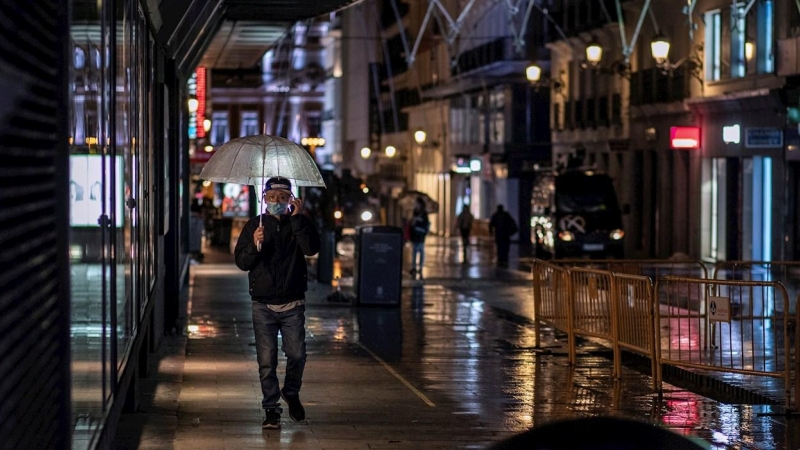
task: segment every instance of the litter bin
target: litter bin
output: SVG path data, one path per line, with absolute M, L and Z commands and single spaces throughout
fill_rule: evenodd
M 321 234 L 321 244 L 317 259 L 317 281 L 320 283 L 330 283 L 333 279 L 333 272 L 335 248 L 335 230 L 323 230 Z
M 356 244 L 356 258 L 354 266 L 354 283 L 356 294 L 359 304 L 371 305 L 399 306 L 401 295 L 402 273 L 402 229 L 398 227 L 386 226 L 365 226 L 358 229 Z

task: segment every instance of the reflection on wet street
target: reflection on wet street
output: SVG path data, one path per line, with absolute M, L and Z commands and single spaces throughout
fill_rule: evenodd
M 603 415 L 631 418 L 664 426 L 673 431 L 700 439 L 712 448 L 799 448 L 796 420 L 772 414 L 769 406 L 724 404 L 668 385 L 663 399 L 652 391 L 651 378 L 627 367 L 620 381 L 611 380 L 612 367 L 602 348 L 584 343 L 575 367 L 569 366 L 562 337 L 550 333 L 539 349 L 534 346 L 530 275 L 519 271 L 463 265 L 444 248 L 441 258 L 430 258 L 423 281 L 405 279 L 400 307 L 362 307 L 327 302 L 332 287 L 310 283 L 307 308 L 308 359 L 301 396 L 306 408 L 308 420 L 295 424 L 284 413 L 281 430 L 261 431 L 260 389 L 257 375 L 246 276 L 229 263 L 193 265 L 188 335 L 176 427 L 171 434 L 146 426 L 138 448 L 153 448 L 166 443 L 179 449 L 228 448 L 346 449 L 357 448 L 480 448 L 536 426 L 561 419 Z

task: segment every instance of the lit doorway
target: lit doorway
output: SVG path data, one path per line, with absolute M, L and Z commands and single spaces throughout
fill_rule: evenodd
M 758 156 L 742 160 L 742 229 L 743 239 L 742 258 L 746 260 L 761 261 L 772 261 L 772 250 L 771 246 L 772 238 L 772 158 Z

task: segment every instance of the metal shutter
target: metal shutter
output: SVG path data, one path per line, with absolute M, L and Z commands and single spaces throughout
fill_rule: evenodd
M 30 1 L 0 0 L 0 448 L 69 448 L 71 428 L 69 386 L 70 353 L 69 328 L 68 203 L 68 155 L 66 125 L 67 97 L 66 79 L 68 32 L 67 1 Z

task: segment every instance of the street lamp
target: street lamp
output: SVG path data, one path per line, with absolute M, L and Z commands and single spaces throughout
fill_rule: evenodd
M 362 158 L 366 160 L 367 159 L 370 157 L 371 153 L 371 149 L 368 147 L 364 147 L 360 150 L 360 154 Z
M 651 43 L 651 53 L 656 63 L 660 67 L 666 65 L 668 60 L 670 47 L 670 42 L 667 37 L 660 33 L 655 36 Z
M 211 127 L 211 120 L 209 119 L 205 119 L 203 122 L 203 128 L 206 133 L 207 133 L 210 131 Z
M 560 71 L 558 79 L 542 78 L 542 68 L 536 64 L 531 64 L 526 69 L 526 77 L 531 84 L 533 84 L 536 91 L 543 84 L 547 84 L 556 93 L 561 93 L 562 90 L 565 84 L 564 77 L 565 71 Z
M 414 140 L 418 143 L 416 144 L 423 144 L 426 140 L 426 136 L 427 138 L 426 132 L 420 129 L 414 132 Z
M 696 45 L 692 53 L 674 63 L 669 62 L 670 42 L 665 35 L 658 33 L 651 42 L 651 54 L 658 68 L 665 74 L 671 74 L 686 63 L 686 73 L 695 78 L 702 84 L 703 80 L 701 74 L 703 65 L 701 60 L 697 53 L 702 51 L 702 46 Z
M 394 146 L 390 145 L 388 145 L 385 149 L 385 154 L 388 158 L 392 158 L 396 155 L 397 151 L 397 150 Z
M 585 50 L 586 60 L 592 67 L 596 67 L 602 59 L 603 53 L 603 48 L 596 40 L 592 40 Z
M 534 83 L 538 83 L 540 80 L 542 71 L 541 67 L 535 64 L 530 64 L 526 69 L 526 76 L 529 82 Z

